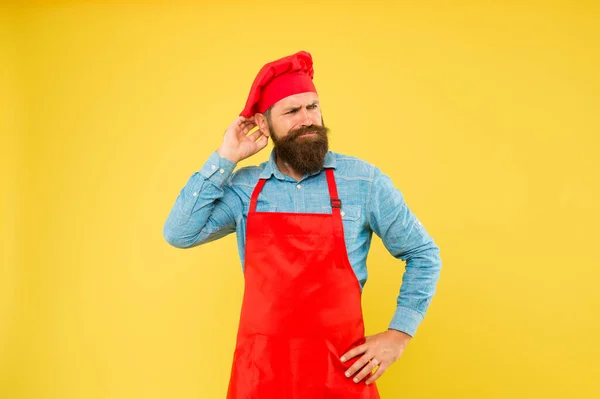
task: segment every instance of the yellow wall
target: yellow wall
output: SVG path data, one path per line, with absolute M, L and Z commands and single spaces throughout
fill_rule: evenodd
M 4 397 L 3 389 L 14 383 L 15 371 L 13 365 L 17 319 L 20 315 L 17 300 L 18 263 L 19 250 L 17 236 L 17 222 L 20 208 L 18 202 L 19 163 L 23 160 L 21 131 L 22 125 L 20 79 L 20 60 L 18 56 L 18 44 L 15 37 L 16 20 L 2 9 L 0 13 L 0 397 Z
M 223 398 L 227 385 L 243 287 L 234 236 L 189 251 L 170 248 L 162 236 L 162 226 L 181 187 L 219 144 L 224 130 L 243 107 L 252 80 L 263 63 L 302 49 L 312 52 L 325 118 L 332 131 L 332 149 L 367 159 L 390 175 L 441 248 L 444 266 L 437 294 L 422 326 L 402 358 L 378 383 L 384 398 L 600 398 L 600 320 L 600 263 L 597 258 L 600 79 L 600 6 L 598 2 L 430 2 L 406 1 L 393 5 L 380 2 L 223 2 L 165 5 L 155 2 L 126 6 L 71 2 L 3 8 L 0 29 L 2 80 L 2 263 L 0 281 L 0 398 L 145 398 Z M 369 258 L 371 278 L 363 295 L 368 333 L 384 330 L 393 312 L 402 268 L 376 240 Z M 250 161 L 264 161 L 266 150 Z

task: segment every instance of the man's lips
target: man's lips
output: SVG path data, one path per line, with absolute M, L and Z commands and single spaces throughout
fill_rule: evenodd
M 308 132 L 300 135 L 299 137 L 305 137 L 314 136 L 317 134 L 314 131 L 312 132 Z

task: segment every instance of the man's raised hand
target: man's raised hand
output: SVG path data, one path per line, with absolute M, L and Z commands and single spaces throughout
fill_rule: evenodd
M 227 129 L 224 135 L 223 141 L 220 147 L 217 151 L 220 156 L 236 163 L 253 155 L 265 148 L 268 142 L 268 134 L 266 135 L 259 129 L 248 135 L 248 132 L 258 125 L 253 118 L 246 118 L 239 115 Z

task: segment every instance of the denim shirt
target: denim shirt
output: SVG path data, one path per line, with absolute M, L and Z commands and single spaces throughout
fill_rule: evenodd
M 409 210 L 400 191 L 395 188 L 391 180 L 377 168 L 362 160 L 330 151 L 326 155 L 324 168 L 333 168 L 339 196 L 342 202 L 341 212 L 348 258 L 362 289 L 368 278 L 366 262 L 373 232 L 378 235 L 391 255 L 406 262 L 396 309 L 389 328 L 401 331 L 413 336 L 422 320 L 434 294 L 441 267 L 439 249 L 415 215 Z M 163 235 L 168 243 L 178 248 L 188 248 L 207 243 L 236 232 L 238 249 L 243 269 L 245 251 L 246 227 L 250 198 L 254 188 L 260 178 L 268 179 L 258 199 L 256 211 L 262 212 L 331 213 L 331 206 L 326 176 L 323 171 L 305 176 L 299 181 L 282 173 L 276 165 L 274 151 L 268 161 L 256 166 L 241 168 L 234 173 L 235 164 L 213 152 L 199 172 L 193 173 L 177 198 L 164 226 Z

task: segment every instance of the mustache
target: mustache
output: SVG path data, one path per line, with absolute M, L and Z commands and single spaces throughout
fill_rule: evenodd
M 326 136 L 329 130 L 327 127 L 315 125 L 309 126 L 304 126 L 298 129 L 291 131 L 288 136 L 289 140 L 294 140 L 303 135 L 307 133 L 314 133 L 322 137 Z

